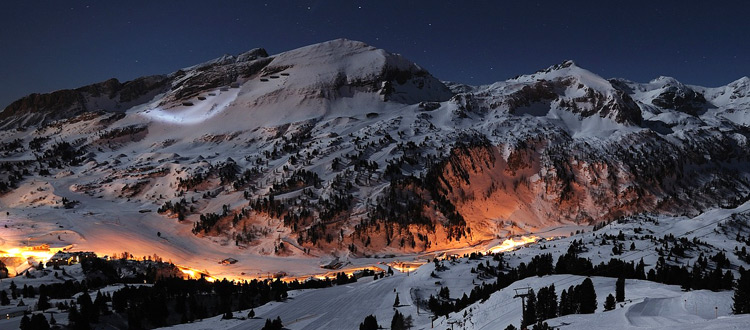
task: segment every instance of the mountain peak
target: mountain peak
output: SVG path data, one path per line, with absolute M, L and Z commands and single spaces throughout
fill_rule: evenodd
M 676 79 L 676 78 L 668 76 L 660 76 L 656 78 L 649 81 L 649 84 L 652 84 L 664 86 L 668 85 L 677 86 L 682 86 L 683 84 Z
M 596 116 L 610 119 L 617 123 L 629 125 L 640 125 L 642 119 L 641 110 L 622 88 L 617 88 L 609 81 L 596 74 L 578 66 L 571 60 L 566 60 L 559 64 L 554 65 L 530 75 L 519 76 L 508 81 L 519 90 L 514 93 L 512 104 L 526 106 L 542 100 L 555 100 L 561 109 L 575 113 L 583 117 L 589 117 Z M 551 108 L 551 104 L 546 106 Z
M 586 69 L 580 67 L 572 60 L 566 60 L 561 63 L 551 66 L 546 69 L 537 71 L 533 74 L 520 76 L 514 79 L 516 82 L 532 82 L 542 80 L 562 80 L 574 79 L 579 83 L 601 92 L 607 93 L 613 89 L 613 88 L 610 82 L 598 75 Z
M 577 67 L 576 63 L 572 60 L 565 60 L 563 62 L 552 67 L 550 67 L 557 70 L 571 67 Z
M 571 70 L 582 69 L 572 60 L 566 60 L 562 62 L 551 66 L 547 68 L 542 70 L 539 70 L 535 73 L 550 73 L 556 71 L 564 71 L 562 70 L 568 71 L 565 69 Z
M 376 48 L 364 42 L 345 38 L 339 38 L 311 45 L 311 46 L 330 47 L 358 48 L 363 48 L 376 49 Z
M 215 66 L 227 65 L 232 64 L 251 61 L 261 58 L 269 57 L 265 49 L 261 48 L 254 48 L 236 56 L 228 54 L 225 54 L 221 56 L 199 64 L 187 67 L 182 69 L 182 71 L 197 70 L 204 70 L 210 67 Z
M 589 71 L 577 65 L 575 61 L 571 60 L 566 60 L 562 62 L 551 66 L 550 66 L 545 69 L 541 69 L 530 75 L 525 75 L 536 77 L 540 79 L 550 79 L 555 77 L 568 76 L 577 76 L 582 73 L 592 75 L 596 75 Z
M 363 42 L 346 39 L 336 39 L 299 48 L 275 55 L 273 60 L 264 71 L 269 73 L 287 70 L 291 78 L 286 81 L 285 89 L 288 91 L 297 90 L 300 94 L 307 95 L 311 93 L 324 97 L 328 94 L 349 94 L 355 90 L 359 91 L 380 92 L 385 99 L 405 103 L 417 103 L 423 101 L 445 101 L 453 95 L 447 87 L 416 64 L 399 55 L 369 45 Z M 346 93 L 341 88 L 347 89 Z
M 728 86 L 736 88 L 743 88 L 750 87 L 750 79 L 748 76 L 744 76 L 728 84 Z
M 255 48 L 240 54 L 236 57 L 236 61 L 239 62 L 245 62 L 255 60 L 259 58 L 267 57 L 269 56 L 267 52 L 264 48 Z

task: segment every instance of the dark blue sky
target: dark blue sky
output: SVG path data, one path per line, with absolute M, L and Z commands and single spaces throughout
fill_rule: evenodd
M 488 83 L 535 71 L 571 58 L 581 66 L 605 77 L 621 77 L 643 82 L 661 75 L 672 76 L 685 83 L 709 86 L 723 85 L 750 73 L 750 4 L 746 1 L 382 1 L 31 1 L 3 0 L 0 4 L 0 110 L 15 99 L 30 93 L 77 87 L 114 77 L 123 81 L 144 75 L 166 73 L 229 53 L 236 54 L 255 47 L 264 47 L 272 54 L 319 42 L 342 37 L 357 40 L 404 55 L 441 79 L 474 84 Z

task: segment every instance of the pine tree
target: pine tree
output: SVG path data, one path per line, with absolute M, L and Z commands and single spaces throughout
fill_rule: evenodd
M 553 318 L 557 316 L 558 310 L 557 297 L 554 284 L 550 286 L 541 288 L 537 294 L 536 305 L 537 320 L 544 320 Z
M 14 300 L 18 298 L 18 295 L 17 290 L 14 286 L 13 282 L 11 282 L 11 288 L 10 286 L 11 294 L 11 298 L 14 299 Z
M 71 304 L 68 311 L 68 324 L 71 325 L 76 323 L 79 322 L 80 315 L 76 305 L 75 305 L 73 301 L 71 301 Z
M 102 291 L 98 291 L 95 299 L 93 304 L 100 314 L 103 315 L 109 314 L 108 306 L 107 305 L 105 296 L 100 292 Z
M 19 325 L 20 330 L 32 330 L 31 326 L 31 322 L 29 317 L 27 316 L 29 315 L 24 315 L 21 320 L 20 323 L 20 327 Z
M 509 324 L 504 330 L 517 330 L 517 329 L 513 324 Z
M 574 313 L 571 306 L 570 296 L 566 290 L 562 290 L 560 297 L 559 311 L 559 315 L 562 316 L 572 314 Z
M 400 305 L 399 296 L 398 292 L 397 294 L 393 305 L 393 307 L 399 307 Z
M 46 292 L 40 292 L 38 301 L 37 305 L 37 309 L 43 311 L 51 307 Z
M 609 311 L 615 309 L 616 305 L 615 297 L 611 294 L 609 294 L 606 298 L 604 305 L 604 309 L 605 311 Z
M 94 306 L 90 296 L 86 291 L 78 297 L 77 302 L 80 307 L 80 314 L 82 319 L 86 320 L 87 323 L 98 323 L 99 311 Z
M 49 330 L 50 328 L 49 324 L 44 315 L 40 313 L 41 314 L 34 314 L 31 318 L 30 324 L 31 328 L 29 329 L 40 330 Z
M 281 330 L 283 329 L 283 325 L 281 320 L 279 316 L 274 320 L 266 319 L 266 320 L 264 327 L 260 330 Z
M 0 305 L 2 306 L 9 305 L 10 303 L 10 301 L 7 295 L 6 291 L 2 290 L 1 292 L 0 290 Z
M 619 302 L 624 302 L 625 298 L 625 277 L 621 277 L 617 279 L 616 284 L 616 301 Z
M 413 320 L 412 315 L 407 315 L 404 319 L 404 327 L 407 329 L 411 329 L 413 326 Z
M 255 314 L 254 309 L 251 309 L 248 314 L 248 318 L 252 319 L 255 318 Z
M 737 282 L 733 298 L 733 305 L 732 309 L 734 314 L 746 314 L 750 313 L 750 271 L 744 269 L 744 267 L 740 267 L 739 272 L 740 272 L 740 276 Z
M 525 328 L 530 325 L 535 324 L 537 319 L 536 306 L 536 301 L 534 292 L 530 289 L 530 294 L 526 300 L 525 307 L 523 314 L 521 328 Z
M 734 277 L 733 273 L 729 270 L 728 269 L 722 278 L 722 289 L 725 290 L 731 290 L 734 284 Z
M 590 314 L 595 312 L 597 307 L 597 300 L 595 291 L 592 280 L 587 277 L 576 291 L 580 291 L 580 305 L 579 314 Z
M 360 324 L 359 329 L 362 330 L 376 330 L 379 328 L 379 324 L 378 324 L 375 316 L 374 315 L 370 315 L 366 317 L 365 316 L 364 322 Z
M 448 287 L 441 287 L 441 288 L 439 291 L 438 296 L 444 298 L 442 299 L 449 300 L 450 298 L 450 291 Z
M 645 264 L 643 260 L 643 258 L 642 257 L 636 266 L 635 271 L 635 277 L 638 279 L 645 280 L 646 278 L 645 268 Z
M 406 330 L 404 316 L 397 310 L 394 315 L 392 319 L 390 329 L 393 330 Z
M 72 305 L 69 310 L 68 319 L 69 328 L 79 330 L 89 329 L 89 325 L 87 320 L 84 316 L 80 314 L 76 306 L 77 305 Z M 131 325 L 130 323 L 129 321 L 129 325 Z

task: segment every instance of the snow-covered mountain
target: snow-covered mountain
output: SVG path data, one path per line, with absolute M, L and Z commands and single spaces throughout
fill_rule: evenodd
M 123 231 L 112 226 L 129 226 L 147 256 L 156 244 L 175 260 L 201 249 L 212 251 L 212 255 L 257 256 L 273 260 L 276 270 L 287 270 L 283 259 L 320 257 L 332 253 L 359 257 L 373 254 L 430 251 L 460 247 L 567 222 L 590 224 L 645 212 L 694 216 L 708 208 L 737 206 L 750 197 L 750 80 L 746 77 L 719 88 L 694 87 L 663 76 L 647 83 L 603 78 L 568 61 L 540 71 L 482 87 L 443 82 L 403 57 L 359 42 L 339 39 L 272 55 L 258 48 L 236 56 L 228 55 L 166 75 L 146 77 L 123 83 L 113 80 L 76 89 L 24 97 L 0 112 L 3 165 L 0 202 L 8 218 L 50 222 L 77 234 L 60 239 L 93 250 L 126 248 L 133 241 L 113 239 Z M 116 219 L 104 226 L 91 224 L 91 216 Z

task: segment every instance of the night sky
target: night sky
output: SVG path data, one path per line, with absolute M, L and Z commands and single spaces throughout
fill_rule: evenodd
M 439 79 L 474 84 L 485 84 L 536 71 L 568 59 L 606 78 L 621 77 L 643 83 L 661 75 L 672 76 L 685 83 L 707 86 L 719 86 L 750 74 L 750 2 L 746 1 L 432 1 L 32 1 L 3 0 L 0 4 L 0 110 L 15 99 L 30 93 L 77 87 L 114 77 L 124 81 L 145 75 L 167 73 L 226 54 L 237 54 L 255 47 L 263 47 L 273 54 L 315 43 L 342 37 L 359 41 L 403 55 L 428 70 Z

